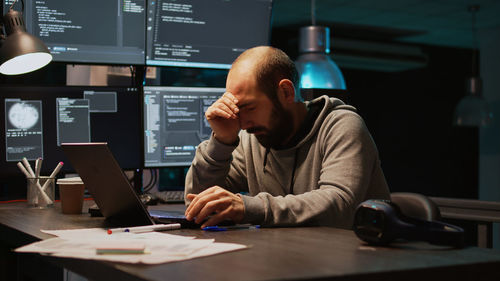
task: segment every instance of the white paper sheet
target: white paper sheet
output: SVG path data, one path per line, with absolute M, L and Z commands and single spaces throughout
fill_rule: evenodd
M 194 237 L 190 236 L 173 235 L 165 232 L 158 232 L 154 231 L 142 233 L 121 232 L 110 234 L 112 235 L 107 234 L 107 230 L 102 228 L 89 228 L 87 229 L 80 229 L 58 230 L 40 230 L 42 232 L 56 236 L 65 239 L 69 240 L 76 239 L 80 240 L 83 239 L 120 239 L 124 238 L 141 239 L 152 239 L 157 238 L 164 239 L 166 236 L 172 239 L 194 239 Z
M 41 230 L 46 233 L 59 236 L 30 244 L 16 249 L 15 252 L 33 252 L 61 257 L 111 261 L 131 263 L 155 264 L 185 260 L 248 248 L 244 245 L 228 243 L 217 243 L 212 239 L 194 239 L 194 237 L 189 237 L 156 232 L 150 232 L 137 234 L 124 232 L 108 235 L 105 229 L 95 228 L 93 229 L 59 230 Z M 104 244 L 111 244 L 109 243 L 132 244 L 143 243 L 146 248 L 145 254 L 134 254 L 100 255 L 96 254 L 96 249 Z

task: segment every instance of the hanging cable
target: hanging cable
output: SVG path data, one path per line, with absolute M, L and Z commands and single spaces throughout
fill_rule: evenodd
M 149 191 L 152 187 L 153 179 L 153 170 L 155 169 L 149 169 L 150 175 L 150 176 L 149 180 L 147 184 L 143 186 L 143 192 L 145 193 Z
M 476 16 L 476 14 L 479 10 L 480 6 L 476 4 L 477 5 L 469 5 L 468 10 L 471 14 L 471 20 L 472 24 L 471 25 L 471 30 L 473 38 L 473 45 L 472 64 L 472 71 L 471 75 L 474 77 L 478 76 L 478 55 L 479 49 L 477 33 Z
M 143 187 L 143 192 L 146 193 L 152 190 L 156 185 L 158 181 L 158 174 L 157 169 L 150 169 L 150 179 L 148 183 L 148 184 Z
M 315 4 L 315 0 L 311 0 L 311 19 L 313 27 L 315 25 L 316 25 Z
M 136 67 L 135 67 L 131 65 L 132 66 L 129 66 L 130 71 L 131 75 L 131 87 L 135 87 L 136 75 L 137 70 Z
M 147 76 L 146 78 L 147 70 L 147 66 L 144 66 L 143 70 L 142 85 L 145 86 L 146 84 L 146 80 Z

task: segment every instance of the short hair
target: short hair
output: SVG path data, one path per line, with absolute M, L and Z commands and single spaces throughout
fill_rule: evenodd
M 277 93 L 277 89 L 279 82 L 283 79 L 289 79 L 294 85 L 296 90 L 295 93 L 295 101 L 301 101 L 302 99 L 300 93 L 297 87 L 298 77 L 298 73 L 294 63 L 286 53 L 279 49 L 267 46 L 262 46 L 250 49 L 241 54 L 235 61 L 233 65 L 241 59 L 252 57 L 253 60 L 252 52 L 253 54 L 256 49 L 264 49 L 265 53 L 257 52 L 261 57 L 255 65 L 255 76 L 257 84 L 261 91 L 265 93 L 273 102 L 278 102 Z

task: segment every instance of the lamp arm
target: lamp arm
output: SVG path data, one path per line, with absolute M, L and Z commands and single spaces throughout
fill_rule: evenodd
M 5 34 L 4 36 L 3 27 L 3 23 L 1 19 L 0 20 L 0 48 L 2 47 L 3 43 L 3 42 L 6 38 Z
M 3 42 L 6 38 L 6 36 L 4 34 L 3 14 L 3 11 L 4 1 L 2 0 L 0 4 L 0 49 L 3 44 Z

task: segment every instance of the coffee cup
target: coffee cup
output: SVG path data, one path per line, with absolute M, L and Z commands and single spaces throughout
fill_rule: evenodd
M 63 214 L 82 214 L 83 201 L 84 189 L 85 189 L 84 184 L 80 177 L 74 177 L 72 178 L 62 178 L 57 180 L 58 185 L 61 204 L 61 209 Z

